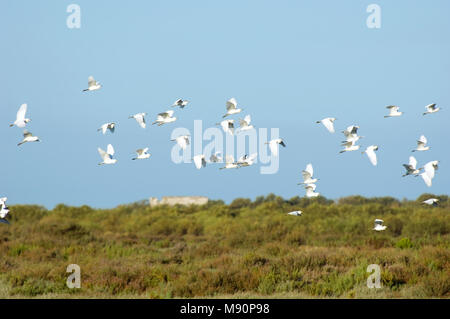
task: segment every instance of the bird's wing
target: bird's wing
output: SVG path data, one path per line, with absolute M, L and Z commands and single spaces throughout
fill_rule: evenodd
M 197 169 L 200 169 L 203 165 L 202 166 L 203 155 L 197 155 L 193 157 L 194 163 Z
M 112 145 L 110 144 L 108 144 L 107 149 L 107 154 L 111 155 L 112 156 L 114 155 L 115 151 Z
M 366 148 L 366 153 L 371 163 L 375 166 L 377 165 L 377 157 L 375 152 L 373 148 L 368 148 L 367 150 Z
M 246 115 L 244 118 L 244 119 L 248 126 L 250 124 L 251 120 L 251 116 L 250 115 Z
M 322 119 L 322 123 L 330 133 L 334 133 L 335 131 L 333 122 L 328 118 L 323 120 Z
M 236 99 L 234 98 L 229 99 L 226 103 L 226 107 L 227 111 L 231 110 L 232 109 L 236 109 L 237 103 Z
M 427 186 L 430 187 L 432 186 L 432 180 L 429 175 L 425 172 L 420 174 L 422 177 Z
M 100 155 L 103 160 L 108 157 L 108 155 L 103 149 L 99 148 L 98 147 L 98 151 Z
M 315 191 L 316 187 L 316 184 L 310 183 L 308 184 L 306 184 L 305 189 L 312 189 L 310 190 Z
M 313 167 L 311 163 L 310 163 L 308 164 L 307 165 L 305 171 L 309 173 L 310 175 L 310 177 L 312 177 L 314 172 L 313 169 Z
M 423 144 L 421 145 L 425 145 L 427 142 L 427 140 L 425 136 L 423 135 L 422 134 L 417 142 L 418 145 Z
M 108 124 L 103 124 L 101 127 L 102 133 L 105 134 L 107 130 L 108 126 Z
M 220 123 L 220 124 L 225 132 L 227 132 L 229 128 L 229 121 L 227 120 L 225 120 Z
M 95 85 L 96 83 L 96 82 L 93 76 L 89 76 L 88 79 L 88 85 L 89 87 Z
M 303 170 L 302 173 L 302 177 L 304 181 L 305 181 L 311 178 L 312 177 L 310 173 L 311 172 L 309 172 L 305 170 Z
M 136 152 L 138 155 L 142 155 L 144 153 L 144 149 L 137 149 Z
M 184 136 L 181 136 L 176 139 L 176 140 L 179 146 L 183 149 L 185 149 L 188 141 Z
M 269 142 L 269 147 L 272 153 L 276 156 L 278 155 L 278 143 L 274 140 L 273 140 Z
M 239 119 L 239 124 L 241 128 L 248 126 L 249 123 L 245 120 L 247 119 Z
M 437 104 L 434 103 L 432 104 L 430 104 L 425 107 L 428 111 L 433 111 L 435 109 L 435 105 Z
M 32 133 L 28 131 L 25 130 L 23 133 L 24 138 L 29 137 L 33 136 L 32 135 Z
M 382 225 L 384 221 L 380 219 L 375 219 L 375 224 L 378 225 L 376 224 L 381 225 Z
M 409 158 L 409 165 L 414 169 L 416 169 L 417 163 L 417 159 L 416 161 L 415 157 L 411 156 Z
M 25 117 L 27 110 L 27 104 L 22 104 L 19 109 L 17 113 L 16 118 L 19 122 L 20 121 L 25 119 Z
M 433 162 L 428 162 L 428 163 L 424 165 L 424 170 L 427 176 L 428 175 L 431 178 L 429 179 L 433 179 L 435 175 L 435 169 L 433 165 Z

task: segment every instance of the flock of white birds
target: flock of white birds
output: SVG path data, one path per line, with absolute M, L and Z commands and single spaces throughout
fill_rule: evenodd
M 411 155 L 408 164 L 403 164 L 406 170 L 405 176 L 411 175 L 416 176 L 421 176 L 427 186 L 431 187 L 439 161 L 435 160 L 427 163 L 422 167 L 417 168 L 417 160 Z M 340 153 L 355 151 L 361 148 L 355 143 L 364 137 L 358 135 L 359 125 L 350 125 L 342 132 L 346 138 L 341 145 L 343 149 Z M 233 135 L 243 131 L 254 129 L 250 115 L 246 115 L 243 119 L 239 119 L 239 127 L 235 132 L 234 119 L 224 119 L 215 125 L 221 126 L 224 132 Z M 313 167 L 310 162 L 302 172 L 303 182 L 297 184 L 304 186 L 308 198 L 316 197 L 320 195 L 316 190 L 317 178 L 313 178 L 314 172 Z M 250 155 L 245 154 L 236 161 L 232 155 L 227 155 L 225 159 L 225 166 L 219 169 L 231 169 L 251 166 L 256 162 L 257 152 Z M 106 151 L 99 147 L 98 152 L 102 160 L 99 165 L 115 164 L 118 160 L 114 158 L 115 151 L 112 145 L 108 143 Z M 16 119 L 10 126 L 15 126 L 23 129 L 32 119 L 26 118 L 27 104 L 22 104 L 17 112 Z M 156 119 L 152 124 L 162 125 L 174 122 L 177 120 L 172 109 L 158 114 Z M 224 118 L 241 113 L 243 109 L 239 108 L 235 98 L 231 98 L 226 103 L 226 113 L 221 117 Z M 377 145 L 370 145 L 361 153 L 367 155 L 372 165 L 377 166 Z M 285 142 L 279 137 L 266 143 L 274 156 L 278 156 L 279 145 L 286 147 Z M 2 197 L 0 201 L 0 223 L 10 224 L 6 218 L 9 210 L 6 204 L 7 197 Z M 336 118 L 328 117 L 316 122 L 322 124 L 331 134 L 335 133 L 334 123 Z M 182 135 L 170 141 L 175 141 L 183 151 L 190 144 L 189 135 Z M 204 153 L 192 157 L 196 169 L 200 169 L 206 166 L 207 162 Z M 135 119 L 139 126 L 145 130 L 146 126 L 145 117 L 148 113 L 143 112 L 129 116 L 130 119 Z M 37 142 L 41 139 L 25 129 L 23 133 L 23 139 L 18 146 L 28 142 Z M 88 77 L 88 88 L 82 92 L 100 90 L 103 86 L 91 76 Z M 422 135 L 417 142 L 417 148 L 411 152 L 430 150 L 426 137 Z M 137 156 L 131 160 L 150 159 L 149 147 L 136 150 Z M 403 112 L 399 112 L 399 106 L 391 105 L 387 107 L 389 114 L 385 118 L 402 116 Z M 114 134 L 116 123 L 110 122 L 104 124 L 97 130 L 105 134 L 109 131 Z M 428 104 L 423 115 L 439 112 L 440 108 L 434 104 Z M 222 161 L 221 153 L 217 152 L 209 157 L 209 163 L 217 163 Z M 376 219 L 373 230 L 381 231 L 386 229 L 382 219 Z M 183 109 L 190 101 L 179 99 L 170 106 Z M 438 206 L 438 198 L 429 198 L 422 203 L 433 206 Z M 288 215 L 301 216 L 301 211 L 288 212 Z

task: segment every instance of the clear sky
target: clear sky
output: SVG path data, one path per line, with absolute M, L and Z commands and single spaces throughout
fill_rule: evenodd
M 447 194 L 450 187 L 449 141 L 450 99 L 450 1 L 333 1 L 86 1 L 33 1 L 7 0 L 0 2 L 0 105 L 1 177 L 0 196 L 8 196 L 8 203 L 41 204 L 50 208 L 59 203 L 105 207 L 166 195 L 202 195 L 227 201 L 240 197 L 252 198 L 272 192 L 287 198 L 306 193 L 297 183 L 307 163 L 313 163 L 318 179 L 317 191 L 329 198 L 358 194 L 366 196 L 388 196 L 414 198 L 425 192 Z M 288 147 L 280 149 L 280 170 L 274 175 L 261 175 L 258 165 L 236 170 L 219 170 L 217 165 L 198 170 L 191 164 L 173 164 L 170 155 L 173 143 L 169 141 L 172 130 L 177 127 L 192 129 L 194 120 L 203 119 L 203 127 L 214 126 L 225 112 L 225 101 L 234 96 L 258 128 L 278 128 Z M 428 188 L 420 177 L 400 177 L 420 134 L 425 134 L 431 147 L 429 152 L 414 153 L 420 165 L 432 160 L 441 160 L 432 188 Z M 360 125 L 361 148 L 377 143 L 379 164 L 376 168 L 359 152 L 338 154 L 343 136 L 340 131 L 353 123 Z M 184 110 L 175 110 L 178 121 L 161 127 L 149 126 L 144 130 L 127 116 L 139 112 L 148 112 L 147 122 L 152 121 L 179 97 L 192 101 Z M 21 103 L 28 103 L 29 130 L 43 140 L 39 143 L 16 144 L 22 139 L 22 129 L 9 127 Z M 81 29 L 70 29 L 66 26 L 67 6 L 76 2 L 81 8 Z M 376 2 L 381 8 L 381 29 L 370 29 L 366 26 L 367 6 Z M 117 165 L 101 166 L 97 147 L 105 148 L 109 142 L 116 148 Z M 336 134 L 332 135 L 314 121 L 330 116 L 336 117 Z M 153 156 L 149 160 L 131 161 L 134 150 L 148 145 Z M 385 105 L 398 104 L 405 113 L 402 117 L 385 119 Z M 83 93 L 89 74 L 104 85 L 100 91 Z M 115 134 L 101 135 L 95 130 L 107 121 L 117 121 Z M 424 106 L 435 102 L 444 109 L 439 113 L 423 116 Z

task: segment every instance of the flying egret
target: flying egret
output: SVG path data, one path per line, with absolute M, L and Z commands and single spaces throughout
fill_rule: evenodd
M 344 149 L 339 152 L 340 153 L 348 152 L 351 151 L 355 151 L 359 149 L 360 147 L 360 145 L 355 145 L 356 141 L 349 141 L 342 144 L 343 147 L 344 145 Z
M 341 143 L 354 142 L 355 142 L 364 137 L 362 136 L 358 136 L 357 133 L 359 126 L 352 125 L 352 126 L 347 127 L 347 129 L 341 132 L 345 135 L 346 139 L 347 140 Z
M 313 184 L 319 180 L 315 178 L 314 179 L 312 178 L 314 171 L 313 172 L 313 167 L 311 163 L 310 163 L 306 166 L 305 170 L 302 171 L 302 175 L 303 181 L 302 183 L 298 183 L 298 185 L 305 184 Z
M 317 192 L 315 192 L 316 186 L 315 184 L 311 183 L 310 184 L 306 184 L 305 187 L 306 193 L 306 197 L 310 198 L 315 197 L 317 197 L 321 194 Z
M 145 116 L 148 114 L 145 112 L 141 112 L 143 113 L 138 113 L 134 115 L 129 116 L 129 119 L 134 118 L 137 122 L 142 128 L 146 128 Z
M 434 198 L 430 198 L 430 199 L 425 200 L 421 203 L 427 204 L 425 205 L 436 206 L 434 207 L 438 206 L 439 199 Z
M 253 165 L 254 164 L 257 157 L 257 153 L 254 153 L 249 156 L 247 155 L 242 156 L 237 162 L 237 163 L 240 167 L 244 167 Z
M 335 122 L 336 118 L 328 117 L 316 122 L 317 123 L 322 123 L 325 127 L 330 133 L 335 133 L 334 124 L 334 120 Z
M 284 143 L 283 139 L 279 138 L 278 139 L 274 139 L 268 142 L 265 142 L 265 144 L 269 144 L 269 147 L 272 153 L 276 156 L 278 156 L 278 145 L 283 145 L 281 146 L 286 147 L 285 143 Z
M 101 126 L 97 131 L 102 131 L 103 134 L 107 134 L 106 133 L 108 129 L 111 133 L 114 133 L 115 129 L 115 125 L 117 125 L 113 122 L 109 122 L 111 123 L 106 123 Z
M 25 130 L 23 134 L 24 138 L 23 139 L 20 143 L 16 144 L 19 146 L 27 142 L 35 142 L 40 141 L 39 137 L 35 136 L 32 135 L 32 133 Z
M 229 132 L 232 136 L 234 133 L 234 120 L 230 119 L 232 120 L 224 120 L 219 123 L 216 123 L 216 125 L 220 125 L 225 133 Z
M 152 155 L 148 153 L 148 147 L 147 147 L 143 149 L 140 149 L 136 150 L 137 156 L 138 157 L 132 158 L 132 160 L 143 159 L 147 159 Z
M 201 154 L 193 157 L 194 163 L 197 169 L 201 169 L 202 167 L 206 167 L 206 164 L 205 155 Z
M 439 161 L 435 160 L 436 161 L 431 161 L 425 164 L 424 167 L 424 172 L 420 174 L 422 177 L 427 186 L 430 187 L 432 186 L 432 180 L 435 176 L 435 172 L 438 168 L 438 165 Z
M 417 148 L 413 150 L 412 151 L 412 152 L 419 151 L 426 151 L 430 149 L 430 147 L 425 145 L 427 144 L 427 140 L 425 136 L 423 135 L 422 134 L 417 142 Z
M 10 127 L 14 126 L 14 125 L 20 128 L 21 128 L 25 127 L 27 123 L 31 121 L 31 119 L 27 118 L 25 118 L 27 110 L 27 104 L 22 104 L 19 109 L 16 115 L 16 119 L 14 123 L 10 124 Z
M 177 117 L 173 117 L 174 112 L 173 110 L 169 110 L 165 112 L 163 112 L 158 114 L 157 117 L 156 121 L 151 124 L 156 124 L 159 126 L 164 125 L 162 124 L 170 123 L 176 121 Z
M 83 90 L 83 92 L 86 91 L 93 91 L 98 90 L 103 86 L 98 82 L 94 80 L 93 76 L 89 76 L 88 79 L 88 88 Z
M 98 151 L 103 161 L 97 165 L 110 164 L 115 164 L 117 161 L 117 159 L 113 159 L 113 156 L 115 152 L 113 146 L 110 144 L 108 144 L 106 153 L 103 149 L 99 148 L 98 147 Z
M 226 102 L 226 106 L 227 112 L 224 116 L 223 114 L 223 118 L 227 117 L 226 116 L 235 114 L 239 113 L 244 109 L 237 108 L 237 102 L 235 98 L 231 98 Z
M 424 115 L 434 113 L 439 111 L 442 108 L 438 107 L 436 109 L 436 104 L 434 103 L 432 104 L 428 104 L 430 105 L 425 106 L 426 110 L 427 111 L 422 114 Z
M 234 156 L 232 155 L 227 155 L 226 157 L 225 166 L 218 169 L 228 169 L 239 168 L 239 164 L 234 161 Z
M 386 107 L 390 111 L 389 115 L 384 116 L 384 118 L 395 117 L 401 116 L 404 113 L 399 111 L 399 107 L 394 105 L 391 105 Z
M 383 231 L 388 227 L 384 225 L 383 224 L 384 221 L 380 219 L 375 219 L 375 224 L 373 230 L 378 231 Z
M 247 115 L 243 118 L 245 119 L 239 119 L 239 126 L 240 124 L 239 132 L 254 129 L 254 126 L 252 125 L 250 125 L 251 120 L 251 116 L 249 115 Z
M 302 215 L 302 211 L 293 211 L 286 214 L 294 216 L 300 216 Z
M 187 145 L 189 145 L 190 144 L 189 139 L 189 135 L 181 135 L 174 139 L 171 139 L 171 141 L 176 141 L 179 146 L 184 150 L 186 149 Z
M 377 157 L 375 151 L 379 150 L 377 145 L 370 145 L 372 146 L 368 146 L 364 152 L 362 152 L 362 154 L 366 153 L 369 159 L 372 164 L 372 165 L 376 166 L 377 164 Z
M 403 164 L 403 165 L 407 171 L 406 172 L 403 176 L 404 177 L 409 175 L 413 175 L 418 176 L 422 168 L 417 169 L 417 161 L 414 156 L 410 156 L 409 159 L 409 164 Z
M 190 102 L 187 100 L 179 99 L 175 101 L 172 106 L 173 107 L 179 106 L 181 110 L 182 109 Z
M 222 157 L 218 155 L 222 154 L 219 152 L 215 152 L 215 154 L 212 154 L 210 157 L 210 162 L 215 163 L 220 162 L 222 161 Z

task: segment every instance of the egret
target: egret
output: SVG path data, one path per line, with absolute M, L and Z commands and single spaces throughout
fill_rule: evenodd
M 423 135 L 422 134 L 417 142 L 417 148 L 413 150 L 412 151 L 412 152 L 419 151 L 426 151 L 430 149 L 430 147 L 425 145 L 427 144 L 427 140 L 425 136 Z
M 303 181 L 302 183 L 298 183 L 298 185 L 305 184 L 313 184 L 319 180 L 315 178 L 315 179 L 312 178 L 313 174 L 313 167 L 311 163 L 310 163 L 306 166 L 305 170 L 302 171 L 302 175 Z
M 425 164 L 424 167 L 424 172 L 420 174 L 422 177 L 427 186 L 430 187 L 432 186 L 432 180 L 435 176 L 435 172 L 438 168 L 438 165 L 439 161 L 435 160 L 436 161 L 431 161 Z
M 341 143 L 354 142 L 355 142 L 364 137 L 362 136 L 358 136 L 357 133 L 359 126 L 352 125 L 352 126 L 347 127 L 347 129 L 341 132 L 345 135 L 346 139 L 347 140 Z
M 23 134 L 24 138 L 21 142 L 17 144 L 19 146 L 27 142 L 35 142 L 40 141 L 39 137 L 35 136 L 32 135 L 32 133 L 25 130 Z
M 430 105 L 425 106 L 426 110 L 427 111 L 422 114 L 424 115 L 434 113 L 439 111 L 442 108 L 437 107 L 436 109 L 436 104 L 434 103 L 432 104 L 428 104 Z
M 317 192 L 315 192 L 316 186 L 317 185 L 310 183 L 312 184 L 306 184 L 305 187 L 306 193 L 306 197 L 310 198 L 315 197 L 317 197 L 321 194 Z
M 251 119 L 250 115 L 247 115 L 243 118 L 245 119 L 239 119 L 239 126 L 240 124 L 239 132 L 254 129 L 254 126 L 252 125 L 250 125 Z
M 181 135 L 174 139 L 171 139 L 171 141 L 176 141 L 179 146 L 184 150 L 186 149 L 187 145 L 189 145 L 190 144 L 189 139 L 189 135 Z
M 160 126 L 164 124 L 169 123 L 176 121 L 177 117 L 173 117 L 174 112 L 173 110 L 169 110 L 165 112 L 163 112 L 158 114 L 157 117 L 156 121 L 151 124 L 158 124 L 158 126 Z
M 383 224 L 384 221 L 380 219 L 375 219 L 375 224 L 373 230 L 378 231 L 383 231 L 388 227 L 384 225 Z
M 5 202 L 6 202 L 7 198 L 5 197 L 0 199 L 0 223 L 9 224 L 10 224 L 6 217 L 10 211 Z
M 369 159 L 372 164 L 372 165 L 376 166 L 377 164 L 377 157 L 375 151 L 379 150 L 378 149 L 378 146 L 374 145 L 370 145 L 372 146 L 368 146 L 364 152 L 362 152 L 362 154 L 366 153 Z
M 391 105 L 386 107 L 390 111 L 389 115 L 384 116 L 384 118 L 395 117 L 401 116 L 404 113 L 399 111 L 399 107 L 394 105 Z
M 134 115 L 129 116 L 129 119 L 134 118 L 139 125 L 143 128 L 146 128 L 145 116 L 148 114 L 145 112 L 141 112 L 143 113 L 138 113 Z
M 227 112 L 223 117 L 224 118 L 229 115 L 231 115 L 239 113 L 243 110 L 239 108 L 237 108 L 237 102 L 235 98 L 231 98 L 226 102 L 226 106 Z
M 104 135 L 107 131 L 108 130 L 112 133 L 114 133 L 115 129 L 115 125 L 117 125 L 113 122 L 109 122 L 111 123 L 106 123 L 102 125 L 99 129 L 96 130 L 98 131 L 102 131 L 102 132 Z
M 181 110 L 182 109 L 190 102 L 187 100 L 179 99 L 175 101 L 172 106 L 173 107 L 179 106 Z
M 344 145 L 344 149 L 339 152 L 340 153 L 352 151 L 355 151 L 359 149 L 360 147 L 360 145 L 355 145 L 356 141 L 349 141 L 342 144 L 343 147 Z
M 225 133 L 229 132 L 232 136 L 234 133 L 234 120 L 224 120 L 219 123 L 216 123 L 216 125 L 220 125 Z
M 132 158 L 132 160 L 143 159 L 147 159 L 152 155 L 148 153 L 148 147 L 147 147 L 143 149 L 140 149 L 136 150 L 137 156 L 138 157 Z
M 403 165 L 407 171 L 406 172 L 403 176 L 413 175 L 418 176 L 422 168 L 417 169 L 417 161 L 414 156 L 410 156 L 409 159 L 409 164 L 403 164 Z
M 274 139 L 270 141 L 265 143 L 265 144 L 269 144 L 269 147 L 272 153 L 276 156 L 278 156 L 278 145 L 283 145 L 281 146 L 286 147 L 285 143 L 284 143 L 283 139 L 279 138 L 278 139 Z
M 334 124 L 334 120 L 335 122 L 336 118 L 328 117 L 316 122 L 317 123 L 322 123 L 325 127 L 330 133 L 335 133 Z
M 197 169 L 201 169 L 201 168 L 206 166 L 206 164 L 205 155 L 200 154 L 193 157 L 194 163 Z
M 302 211 L 293 211 L 286 214 L 294 216 L 300 216 L 302 215 Z
M 88 79 L 88 88 L 83 90 L 83 92 L 86 91 L 93 91 L 98 90 L 103 86 L 98 82 L 94 80 L 93 76 L 89 76 Z
M 11 126 L 10 127 L 14 126 L 14 125 L 20 128 L 21 128 L 25 127 L 27 123 L 31 121 L 31 119 L 27 118 L 25 118 L 27 110 L 27 104 L 22 104 L 19 109 L 16 115 L 16 119 L 14 123 L 9 125 Z
M 438 206 L 439 199 L 434 198 L 430 198 L 430 199 L 425 200 L 421 203 L 423 203 L 427 205 L 434 206 L 434 207 Z
M 103 161 L 97 165 L 110 164 L 115 164 L 117 161 L 117 159 L 114 159 L 113 156 L 115 152 L 113 146 L 110 144 L 108 144 L 106 153 L 103 149 L 99 148 L 98 147 L 98 151 Z
M 226 156 L 225 167 L 221 167 L 220 169 L 228 169 L 239 168 L 239 164 L 234 161 L 234 156 L 232 155 L 228 155 Z

